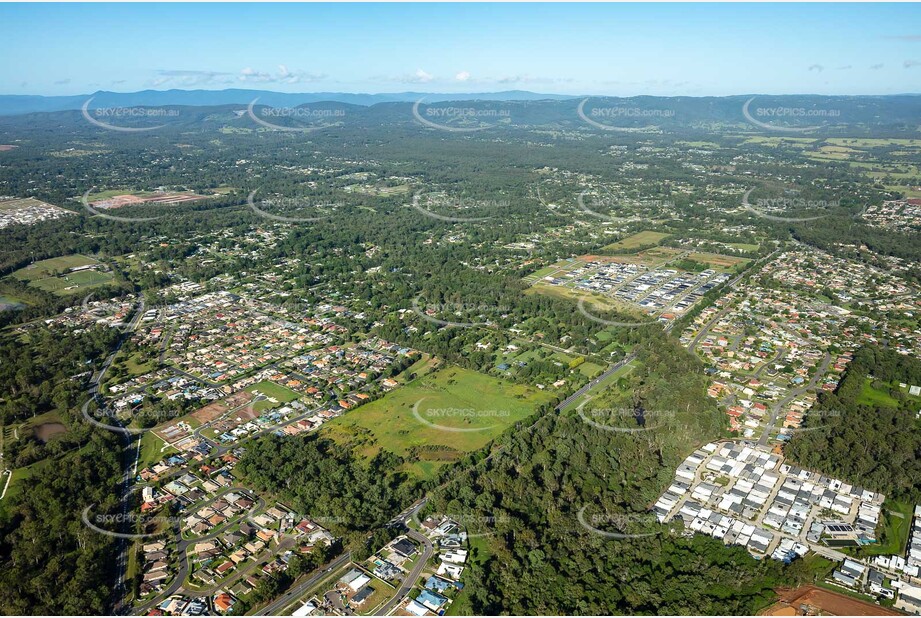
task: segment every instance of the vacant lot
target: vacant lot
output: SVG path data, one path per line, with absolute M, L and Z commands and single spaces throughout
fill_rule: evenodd
M 528 386 L 514 384 L 473 371 L 454 367 L 446 367 L 432 374 L 419 378 L 379 399 L 330 421 L 322 430 L 329 437 L 341 442 L 351 442 L 364 456 L 371 457 L 383 448 L 414 461 L 407 469 L 415 475 L 428 479 L 443 463 L 455 460 L 464 453 L 482 448 L 511 425 L 533 413 L 539 405 L 550 400 L 553 395 Z
M 656 245 L 666 238 L 670 236 L 669 234 L 651 231 L 648 230 L 639 232 L 612 244 L 605 246 L 603 250 L 630 250 L 642 247 Z
M 270 381 L 263 381 L 252 385 L 245 391 L 254 395 L 259 394 L 263 395 L 276 402 L 265 400 L 257 401 L 253 406 L 253 410 L 257 413 L 297 399 L 299 396 L 296 392 L 286 387 Z
M 738 265 L 748 263 L 750 260 L 743 258 L 710 253 L 698 252 L 693 252 L 687 258 L 699 263 L 705 264 L 717 270 L 724 271 L 731 271 Z
M 614 261 L 625 263 L 641 264 L 651 268 L 659 267 L 674 259 L 684 251 L 668 247 L 655 247 L 635 254 L 615 256 Z
M 197 410 L 190 415 L 202 424 L 208 423 L 230 410 L 235 409 L 248 403 L 253 400 L 253 393 L 246 391 L 233 394 L 224 399 L 213 402 Z

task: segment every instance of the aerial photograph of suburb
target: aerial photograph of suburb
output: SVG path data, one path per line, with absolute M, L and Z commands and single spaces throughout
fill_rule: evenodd
M 921 616 L 921 4 L 851 2 L 0 2 L 4 62 L 0 63 L 0 616 Z

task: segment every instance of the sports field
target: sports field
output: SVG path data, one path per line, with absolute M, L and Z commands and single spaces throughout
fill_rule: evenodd
M 105 285 L 111 282 L 114 278 L 111 273 L 94 270 L 86 270 L 74 272 L 67 272 L 72 269 L 84 266 L 96 266 L 102 264 L 93 258 L 77 254 L 48 259 L 33 263 L 14 272 L 12 276 L 22 281 L 27 282 L 30 286 L 61 295 L 72 294 L 84 290 Z

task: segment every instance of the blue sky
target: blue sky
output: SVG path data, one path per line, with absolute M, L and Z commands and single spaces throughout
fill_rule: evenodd
M 4 25 L 4 61 L 0 67 L 0 94 L 80 94 L 100 90 L 253 88 L 292 92 L 336 91 L 349 92 L 480 92 L 517 89 L 567 94 L 654 95 L 718 95 L 756 93 L 879 94 L 921 92 L 921 5 L 895 4 L 259 4 L 0 4 L 0 20 Z

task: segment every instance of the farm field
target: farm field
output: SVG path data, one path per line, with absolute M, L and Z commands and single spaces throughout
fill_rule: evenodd
M 470 370 L 454 367 L 445 367 L 432 374 L 419 378 L 379 399 L 330 421 L 320 430 L 328 437 L 340 442 L 352 442 L 359 452 L 370 459 L 382 448 L 416 461 L 408 465 L 408 471 L 423 478 L 430 478 L 440 465 L 454 460 L 463 454 L 483 447 L 514 423 L 531 415 L 539 405 L 552 399 L 553 395 L 529 386 L 514 384 Z

